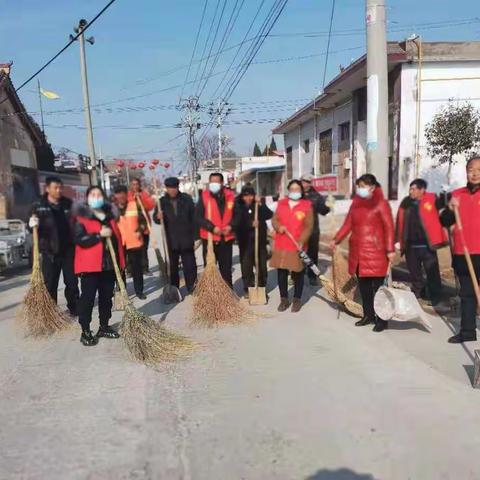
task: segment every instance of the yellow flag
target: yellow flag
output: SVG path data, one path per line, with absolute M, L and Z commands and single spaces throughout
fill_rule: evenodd
M 59 95 L 51 91 L 45 90 L 42 88 L 40 88 L 40 91 L 42 95 L 49 99 L 59 99 L 60 97 Z

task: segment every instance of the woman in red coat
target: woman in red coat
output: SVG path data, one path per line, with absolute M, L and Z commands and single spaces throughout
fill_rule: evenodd
M 87 204 L 79 207 L 74 218 L 75 265 L 75 273 L 80 276 L 81 284 L 81 293 L 78 310 L 80 323 L 82 330 L 80 341 L 86 346 L 97 345 L 99 337 L 110 338 L 118 338 L 119 334 L 108 325 L 111 315 L 115 281 L 114 265 L 105 239 L 110 238 L 116 253 L 116 260 L 122 270 L 125 266 L 125 260 L 122 240 L 120 232 L 109 204 L 105 202 L 105 194 L 99 186 L 92 186 L 87 191 Z M 97 334 L 93 337 L 90 326 L 97 291 L 100 327 Z
M 364 174 L 356 182 L 356 194 L 343 225 L 337 233 L 332 243 L 332 249 L 351 233 L 349 241 L 349 274 L 357 274 L 364 312 L 364 317 L 354 325 L 361 326 L 375 323 L 374 332 L 380 332 L 387 328 L 388 323 L 375 315 L 374 306 L 374 295 L 384 282 L 389 266 L 395 255 L 394 250 L 394 225 L 390 205 L 384 197 L 381 187 L 374 176 L 370 174 Z

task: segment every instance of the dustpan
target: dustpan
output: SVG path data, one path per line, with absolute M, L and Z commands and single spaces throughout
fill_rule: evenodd
M 258 201 L 256 201 L 254 218 L 256 223 L 255 230 L 255 272 L 255 286 L 248 288 L 249 297 L 249 301 L 250 305 L 267 305 L 267 300 L 266 291 L 265 287 L 259 287 L 259 237 L 258 212 Z

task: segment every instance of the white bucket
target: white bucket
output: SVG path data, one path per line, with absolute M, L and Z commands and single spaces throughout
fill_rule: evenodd
M 374 304 L 375 313 L 383 320 L 416 321 L 420 320 L 424 324 L 431 330 L 432 326 L 423 310 L 413 292 L 399 289 L 385 287 L 381 287 L 375 295 Z

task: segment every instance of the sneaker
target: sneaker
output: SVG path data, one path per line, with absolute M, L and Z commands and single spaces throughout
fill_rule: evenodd
M 281 298 L 281 301 L 279 306 L 277 310 L 279 311 L 277 312 L 283 312 L 287 310 L 289 308 L 290 304 L 288 298 Z
M 112 328 L 108 326 L 106 327 L 100 327 L 96 335 L 97 339 L 102 337 L 112 339 L 117 339 L 120 337 L 119 333 Z
M 136 294 L 137 298 L 139 298 L 140 300 L 144 300 L 148 297 L 143 293 L 138 293 Z
M 95 337 L 90 330 L 84 330 L 81 335 L 80 342 L 85 346 L 95 346 L 98 342 L 98 338 Z
M 291 311 L 292 313 L 296 313 L 300 311 L 302 306 L 301 299 L 297 298 L 294 298 L 292 304 Z

